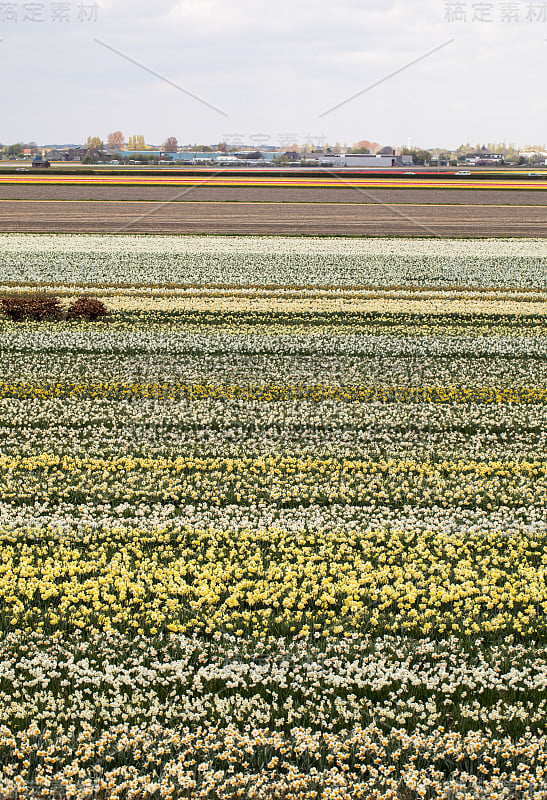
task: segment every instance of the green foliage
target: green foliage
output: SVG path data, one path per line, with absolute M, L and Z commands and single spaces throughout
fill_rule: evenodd
M 23 148 L 20 142 L 12 145 L 5 147 L 3 153 L 8 157 L 21 157 L 23 154 Z
M 94 148 L 98 150 L 102 150 L 104 148 L 104 144 L 100 137 L 96 136 L 89 136 L 86 142 L 86 146 L 89 150 L 89 148 Z

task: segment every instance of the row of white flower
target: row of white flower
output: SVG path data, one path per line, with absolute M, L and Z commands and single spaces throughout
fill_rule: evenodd
M 546 287 L 545 269 L 546 249 L 543 239 L 487 240 L 370 239 L 249 237 L 179 237 L 48 235 L 24 235 L 10 234 L 0 236 L 0 271 L 4 281 L 53 281 L 105 283 L 196 283 L 306 285 L 330 285 L 457 284 L 465 286 Z
M 230 790 L 251 798 L 264 798 L 289 787 L 301 797 L 348 798 L 397 797 L 397 791 L 424 790 L 439 798 L 511 798 L 515 790 L 536 791 L 542 788 L 547 766 L 546 737 L 542 728 L 547 700 L 546 652 L 507 641 L 483 650 L 478 639 L 472 652 L 462 649 L 457 639 L 415 641 L 403 637 L 324 639 L 313 642 L 283 640 L 244 644 L 239 637 L 218 634 L 207 644 L 194 637 L 172 636 L 164 642 L 113 634 L 74 635 L 69 641 L 33 634 L 12 633 L 1 640 L 3 659 L 0 671 L 0 791 L 4 797 L 23 788 L 32 769 L 31 787 L 64 788 L 71 797 L 89 797 L 98 789 L 109 790 L 111 797 L 167 797 L 184 788 L 231 798 Z M 466 729 L 453 731 L 455 703 Z

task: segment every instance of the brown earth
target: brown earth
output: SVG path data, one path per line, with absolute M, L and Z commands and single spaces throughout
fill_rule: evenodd
M 0 184 L 0 199 L 45 200 L 70 200 L 75 201 L 90 200 L 198 202 L 291 202 L 336 203 L 369 203 L 420 204 L 424 203 L 472 205 L 476 204 L 509 205 L 517 206 L 534 205 L 547 206 L 547 191 L 490 190 L 436 189 L 353 189 L 345 187 L 309 188 L 276 187 L 272 188 L 250 187 L 209 187 L 205 186 L 179 187 L 136 185 L 132 186 L 64 185 Z
M 274 234 L 491 237 L 500 236 L 547 237 L 547 206 L 539 204 L 540 193 L 526 192 L 435 190 L 390 190 L 298 189 L 210 188 L 176 189 L 148 187 L 1 186 L 0 231 L 47 232 Z M 31 193 L 27 199 L 14 199 L 28 189 Z

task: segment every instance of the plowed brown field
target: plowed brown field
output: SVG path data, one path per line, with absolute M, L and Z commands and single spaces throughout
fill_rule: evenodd
M 547 236 L 547 197 L 545 192 L 536 191 L 516 192 L 501 190 L 384 189 L 320 188 L 200 187 L 5 185 L 0 187 L 0 231 L 43 232 L 104 232 L 171 233 L 357 235 L 400 236 Z
M 148 185 L 123 186 L 79 185 L 0 185 L 0 199 L 49 200 L 92 200 L 198 202 L 277 202 L 340 203 L 367 203 L 408 204 L 517 205 L 521 206 L 534 205 L 547 206 L 547 193 L 543 191 L 478 190 L 440 189 L 383 189 L 321 188 L 306 188 L 222 187 L 196 186 L 186 188 Z

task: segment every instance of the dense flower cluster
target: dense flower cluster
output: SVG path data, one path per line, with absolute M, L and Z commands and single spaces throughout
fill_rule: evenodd
M 7 529 L 1 535 L 0 595 L 5 623 L 22 630 L 70 631 L 89 628 L 145 631 L 149 633 L 227 630 L 253 635 L 331 633 L 348 635 L 352 632 L 431 634 L 459 633 L 464 636 L 532 635 L 543 642 L 547 609 L 545 528 L 539 529 L 532 538 L 529 526 L 515 525 L 511 531 L 470 526 L 464 534 L 463 525 L 470 515 L 446 515 L 442 529 L 431 516 L 380 513 L 365 527 L 363 513 L 346 506 L 344 525 L 332 525 L 338 514 L 302 515 L 307 527 L 275 525 L 266 530 L 249 524 L 261 514 L 244 514 L 249 527 L 239 526 L 237 538 L 229 530 L 204 530 L 172 522 L 137 530 L 123 523 L 132 504 L 124 502 L 120 521 L 106 529 L 89 525 L 80 532 L 20 527 L 15 535 Z
M 224 797 L 446 797 L 512 797 L 518 787 L 536 786 L 547 770 L 547 737 L 543 729 L 547 699 L 547 651 L 517 644 L 493 645 L 485 649 L 480 638 L 468 649 L 455 637 L 438 640 L 350 635 L 342 639 L 247 641 L 231 634 L 217 634 L 207 643 L 200 638 L 171 635 L 167 640 L 110 633 L 64 638 L 12 632 L 4 638 L 4 657 L 0 672 L 0 747 L 13 755 L 13 767 L 4 768 L 3 795 L 16 788 L 24 794 L 25 781 L 67 797 L 93 796 L 93 791 L 116 795 L 122 786 L 130 797 L 159 796 Z
M 0 798 L 202 799 L 377 800 L 512 800 L 547 796 L 547 319 L 545 315 L 545 247 L 540 241 L 386 241 L 249 238 L 0 236 L 3 281 L 24 291 L 42 284 L 80 295 L 95 283 L 119 300 L 109 322 L 0 322 Z M 145 288 L 162 295 L 155 311 L 132 302 Z M 464 310 L 450 306 L 459 288 L 473 300 Z M 422 311 L 391 305 L 421 294 Z M 364 310 L 358 305 L 367 291 L 385 306 Z M 212 306 L 198 305 L 210 293 Z
M 160 237 L 101 235 L 20 235 L 2 234 L 0 238 L 0 271 L 2 282 L 70 284 L 74 283 L 128 285 L 147 283 L 155 286 L 168 284 L 242 286 L 250 285 L 355 287 L 403 285 L 407 287 L 444 284 L 464 287 L 547 288 L 544 242 L 539 239 L 475 240 L 425 239 L 362 239 L 254 236 L 200 236 Z

